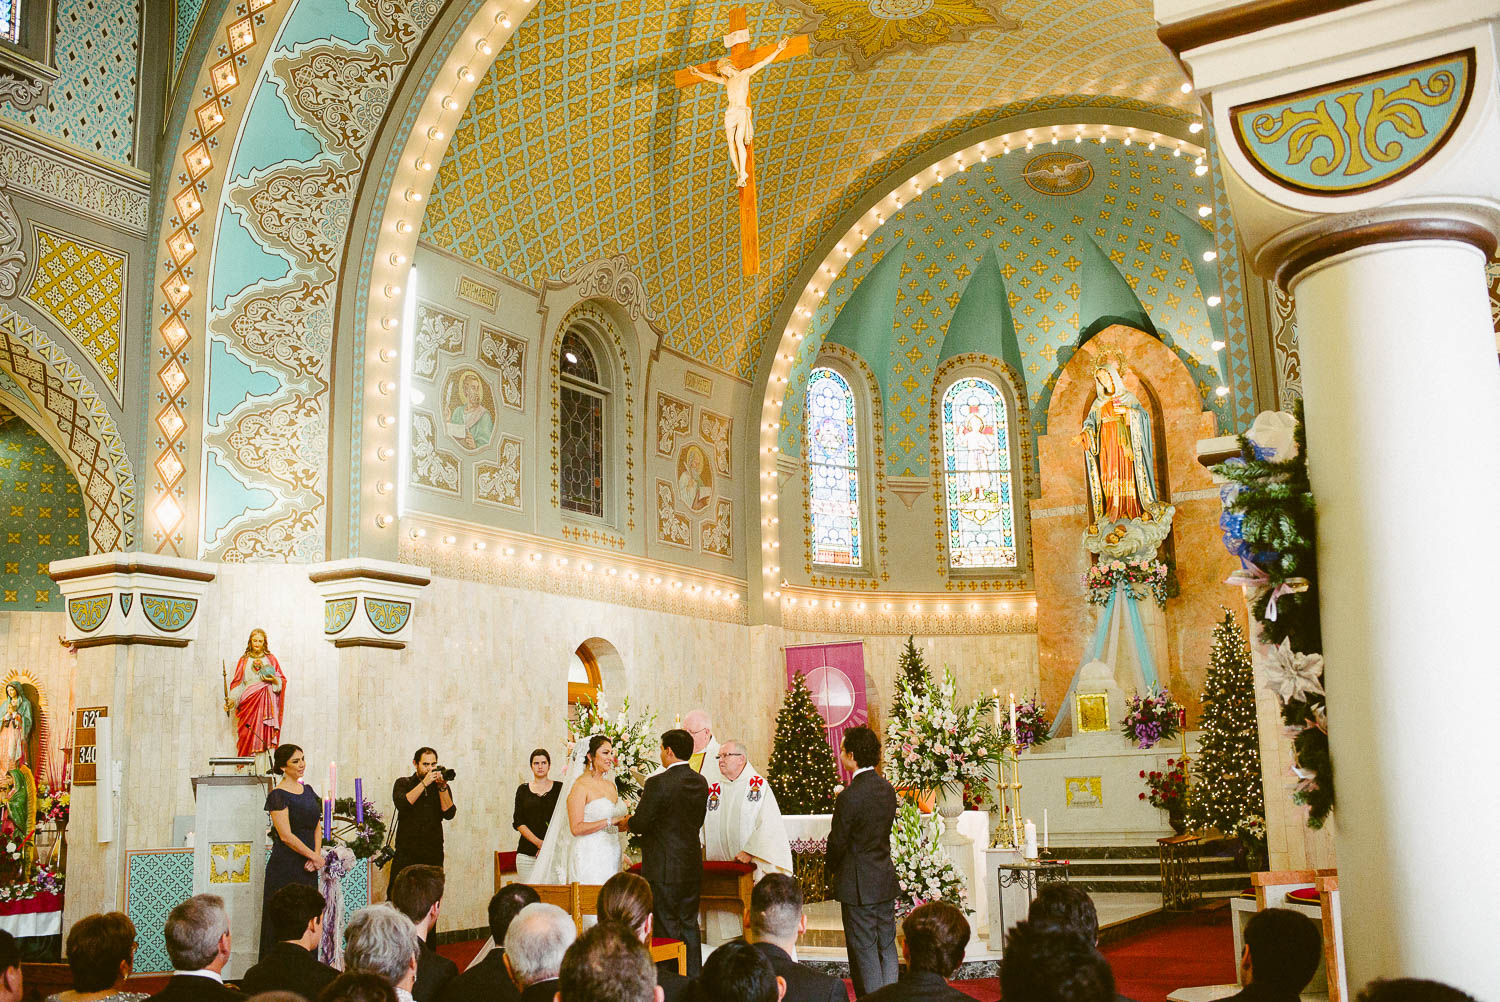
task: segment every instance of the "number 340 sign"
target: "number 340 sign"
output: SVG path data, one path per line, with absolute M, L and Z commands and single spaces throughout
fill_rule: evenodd
M 75 717 L 74 754 L 72 784 L 77 785 L 96 785 L 97 743 L 98 728 L 108 715 L 108 707 L 77 708 Z

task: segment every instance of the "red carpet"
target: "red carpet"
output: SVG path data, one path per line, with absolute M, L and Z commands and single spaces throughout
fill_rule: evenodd
M 1141 1002 L 1165 1002 L 1168 993 L 1182 987 L 1229 983 L 1235 981 L 1236 969 L 1228 910 L 1216 909 L 1212 912 L 1184 915 L 1157 927 L 1108 945 L 1102 949 L 1115 974 L 1118 993 Z M 994 1002 L 1000 998 L 998 978 L 954 982 L 954 986 L 982 1002 Z M 479 940 L 440 947 L 440 952 L 456 962 L 462 970 L 483 944 Z

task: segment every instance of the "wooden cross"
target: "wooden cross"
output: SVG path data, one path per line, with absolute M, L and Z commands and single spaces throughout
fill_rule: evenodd
M 729 58 L 737 69 L 745 70 L 762 61 L 780 61 L 808 53 L 808 40 L 806 35 L 793 36 L 782 49 L 772 45 L 752 49 L 750 45 L 746 8 L 736 7 L 729 11 L 729 32 L 723 40 L 729 52 Z M 753 152 L 752 143 L 745 142 L 745 169 L 748 176 L 747 182 L 737 188 L 741 229 L 742 273 L 747 276 L 757 274 L 759 269 L 758 230 Z M 707 63 L 675 72 L 674 81 L 678 88 L 683 89 L 708 82 L 693 73 L 716 74 L 716 63 Z M 747 94 L 745 112 L 748 120 L 749 111 Z

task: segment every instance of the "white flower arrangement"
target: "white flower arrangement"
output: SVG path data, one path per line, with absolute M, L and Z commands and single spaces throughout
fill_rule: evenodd
M 939 814 L 923 815 L 913 802 L 902 801 L 891 834 L 892 855 L 900 886 L 895 915 L 901 918 L 919 905 L 930 901 L 941 900 L 954 904 L 965 912 L 969 911 L 966 886 L 954 863 L 940 844 L 945 825 Z
M 600 693 L 597 703 L 585 700 L 577 704 L 576 717 L 569 722 L 567 758 L 571 759 L 574 745 L 580 740 L 587 740 L 591 735 L 602 734 L 610 739 L 616 759 L 616 766 L 613 775 L 620 797 L 632 805 L 639 799 L 646 778 L 659 769 L 660 738 L 656 731 L 656 716 L 654 711 L 631 717 L 629 698 L 625 698 L 617 714 L 610 716 L 605 696 Z
M 996 704 L 989 696 L 963 706 L 957 705 L 955 676 L 946 666 L 942 678 L 915 692 L 903 677 L 897 680 L 902 711 L 891 718 L 886 729 L 886 776 L 896 787 L 926 791 L 961 791 L 967 786 L 972 796 L 988 790 L 991 768 L 1001 751 L 1002 739 L 985 720 Z

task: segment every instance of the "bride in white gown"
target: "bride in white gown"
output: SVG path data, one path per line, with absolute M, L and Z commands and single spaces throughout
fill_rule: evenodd
M 564 787 L 528 882 L 535 884 L 561 884 L 574 882 L 593 885 L 601 884 L 621 870 L 623 856 L 620 831 L 627 821 L 626 806 L 621 802 L 614 782 L 608 775 L 615 763 L 612 744 L 604 735 L 592 735 L 586 743 L 580 742 L 569 765 Z

